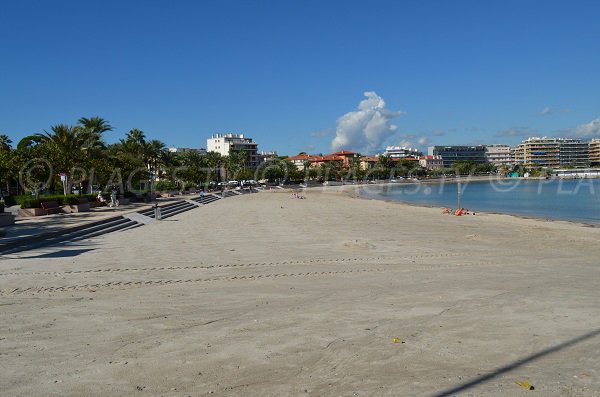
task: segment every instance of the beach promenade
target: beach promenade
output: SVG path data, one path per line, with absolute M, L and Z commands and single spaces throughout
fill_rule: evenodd
M 553 222 L 487 214 L 459 217 L 442 215 L 440 210 L 351 197 L 351 187 L 306 190 L 306 200 L 292 199 L 289 191 L 277 190 L 222 199 L 156 223 L 63 246 L 5 255 L 0 260 L 0 396 L 97 396 L 118 395 L 161 396 L 545 396 L 600 396 L 600 229 L 567 222 Z M 517 381 L 529 381 L 535 388 L 534 392 L 517 385 Z

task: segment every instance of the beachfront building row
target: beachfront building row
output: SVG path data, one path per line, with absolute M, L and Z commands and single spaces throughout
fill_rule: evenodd
M 340 162 L 344 168 L 349 167 L 352 160 L 360 161 L 360 157 L 358 153 L 347 151 L 341 151 L 326 155 L 312 155 L 302 152 L 295 156 L 288 157 L 285 159 L 293 163 L 299 171 L 311 167 L 315 167 L 332 162 Z
M 433 146 L 428 148 L 428 155 L 434 156 L 438 156 L 442 158 L 443 168 L 451 167 L 454 162 L 459 161 L 466 161 L 473 162 L 477 164 L 483 164 L 487 163 L 486 154 L 486 149 L 484 145 L 466 146 L 461 146 L 451 145 L 449 146 Z
M 600 140 L 595 139 L 590 142 L 572 138 L 564 138 L 530 137 L 512 149 L 509 145 L 494 144 L 490 145 L 476 145 L 472 146 L 462 145 L 434 146 L 428 148 L 428 154 L 442 157 L 444 167 L 451 167 L 455 161 L 467 161 L 479 164 L 493 164 L 498 167 L 520 165 L 532 168 L 552 168 L 569 167 L 582 168 L 591 165 L 600 165 Z
M 295 165 L 298 170 L 305 170 L 311 167 L 317 167 L 332 162 L 338 162 L 344 168 L 349 168 L 353 162 L 358 165 L 359 169 L 365 171 L 376 167 L 380 159 L 380 155 L 374 156 L 361 156 L 357 153 L 349 151 L 341 151 L 326 155 L 311 155 L 304 152 L 300 153 L 296 156 L 290 156 L 285 159 Z M 443 168 L 443 159 L 439 156 L 398 156 L 394 157 L 383 153 L 391 158 L 392 163 L 397 163 L 401 161 L 413 162 L 428 170 L 439 169 Z
M 580 139 L 563 138 L 531 137 L 521 142 L 515 149 L 514 154 L 514 164 L 535 168 L 558 168 L 568 166 L 579 168 L 588 167 L 591 161 L 590 154 L 590 143 L 584 141 Z

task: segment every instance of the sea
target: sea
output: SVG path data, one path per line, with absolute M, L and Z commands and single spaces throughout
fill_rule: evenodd
M 421 205 L 445 207 L 455 209 L 461 207 L 475 212 L 479 211 L 523 216 L 544 219 L 565 220 L 596 225 L 600 226 L 600 179 L 525 179 L 514 178 L 498 180 L 472 181 L 464 180 L 459 184 L 454 180 L 437 183 L 390 183 L 382 185 L 370 185 L 360 189 L 358 194 L 367 198 L 389 200 Z

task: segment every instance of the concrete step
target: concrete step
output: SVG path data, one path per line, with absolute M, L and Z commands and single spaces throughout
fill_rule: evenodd
M 137 222 L 127 219 L 124 220 L 126 221 L 103 229 L 101 229 L 80 235 L 63 242 L 79 241 L 90 238 L 95 237 L 115 231 L 121 230 L 138 224 Z
M 90 237 L 110 232 L 111 231 L 118 230 L 126 226 L 131 226 L 137 223 L 121 216 L 119 216 L 74 227 L 17 240 L 0 247 L 0 253 L 4 254 L 20 252 L 42 247 L 60 244 L 66 242 L 79 240 L 83 238 Z

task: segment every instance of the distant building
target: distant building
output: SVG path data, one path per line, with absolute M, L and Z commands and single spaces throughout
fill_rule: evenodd
M 531 137 L 520 143 L 515 150 L 515 156 L 516 164 L 522 165 L 526 167 L 547 168 L 558 168 L 562 166 L 572 166 L 576 168 L 582 168 L 588 166 L 590 161 L 589 154 L 589 143 L 585 142 L 580 139 L 563 138 Z
M 418 158 L 420 166 L 423 168 L 428 170 L 439 169 L 443 168 L 443 159 L 439 156 L 428 155 L 426 156 L 421 156 Z
M 367 170 L 375 167 L 378 161 L 378 157 L 376 156 L 364 156 L 359 159 L 359 168 L 362 170 Z
M 497 144 L 492 144 L 490 145 L 485 145 L 485 157 L 487 162 L 499 167 L 500 166 L 508 166 L 513 164 L 513 160 L 511 156 L 511 149 L 509 145 Z
M 203 148 L 182 148 L 172 147 L 168 149 L 169 152 L 174 153 L 175 153 L 196 152 L 200 154 L 206 154 L 207 150 Z
M 485 146 L 481 145 L 474 146 L 433 146 L 428 148 L 428 155 L 435 156 L 439 156 L 442 158 L 444 167 L 451 167 L 455 161 L 471 161 L 478 164 L 483 164 L 487 162 Z
M 394 158 L 414 157 L 418 157 L 424 154 L 417 149 L 408 147 L 394 146 L 388 146 L 385 150 L 384 155 Z
M 600 177 L 600 169 L 596 168 L 579 168 L 575 169 L 557 169 L 553 170 L 553 174 L 557 177 L 562 178 L 596 178 Z
M 592 140 L 589 145 L 589 158 L 591 165 L 598 166 L 600 165 L 600 139 L 592 139 Z
M 345 161 L 347 161 L 345 157 L 339 156 L 333 155 L 335 154 L 329 154 L 331 155 L 320 156 L 316 156 L 311 158 L 310 163 L 311 167 L 318 167 L 330 163 L 334 162 L 338 162 L 343 166 Z
M 302 171 L 306 168 L 310 167 L 312 160 L 318 156 L 314 155 L 310 155 L 304 152 L 300 152 L 297 156 L 291 156 L 286 158 L 286 159 L 294 164 L 298 170 Z
M 260 162 L 260 158 L 258 154 L 258 145 L 251 139 L 246 137 L 242 134 L 224 133 L 226 134 L 216 134 L 207 139 L 207 150 L 217 152 L 223 156 L 227 156 L 232 152 L 238 152 L 245 151 L 248 157 L 248 167 L 257 167 Z
M 263 151 L 259 156 L 261 162 L 271 161 L 276 160 L 279 158 L 277 152 L 275 151 Z

